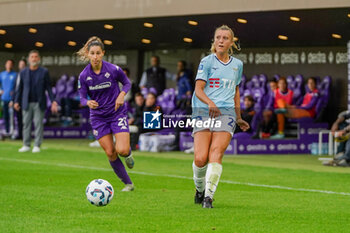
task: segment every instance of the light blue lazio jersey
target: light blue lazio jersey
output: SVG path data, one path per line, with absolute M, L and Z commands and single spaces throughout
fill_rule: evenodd
M 204 91 L 209 98 L 213 101 L 220 110 L 223 115 L 230 115 L 235 117 L 235 107 L 234 98 L 236 90 L 236 86 L 241 82 L 241 80 L 243 69 L 243 62 L 235 58 L 231 57 L 227 63 L 220 61 L 214 53 L 203 58 L 200 62 L 196 78 L 196 80 L 202 80 L 206 82 L 206 87 L 205 85 Z M 208 105 L 199 100 L 194 92 L 192 99 L 192 113 L 193 117 L 202 116 L 209 116 L 209 110 Z

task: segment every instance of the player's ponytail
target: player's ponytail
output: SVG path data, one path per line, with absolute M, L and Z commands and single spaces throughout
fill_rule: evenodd
M 234 38 L 234 33 L 232 29 L 228 26 L 227 25 L 223 25 L 221 26 L 216 28 L 216 29 L 214 33 L 214 37 L 216 32 L 216 31 L 221 30 L 226 30 L 230 32 L 233 44 L 233 46 L 229 48 L 229 52 L 228 53 L 229 55 L 233 55 L 233 48 L 237 50 L 238 51 L 239 51 L 242 49 L 235 43 Z M 211 53 L 215 53 L 216 52 L 214 42 L 215 38 L 214 38 L 212 43 L 211 46 L 211 50 L 210 48 Z
M 80 60 L 85 61 L 89 61 L 88 55 L 89 49 L 93 46 L 100 46 L 103 51 L 104 49 L 104 45 L 99 37 L 95 36 L 91 37 L 90 37 L 86 43 L 84 45 L 77 53 L 78 56 Z

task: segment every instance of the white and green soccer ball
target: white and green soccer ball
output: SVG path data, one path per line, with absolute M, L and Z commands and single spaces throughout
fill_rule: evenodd
M 108 181 L 101 179 L 96 179 L 92 181 L 91 181 L 87 187 L 86 190 L 86 196 L 89 202 L 94 205 L 97 206 L 104 206 L 111 202 L 113 198 L 114 194 L 114 190 L 112 186 Z

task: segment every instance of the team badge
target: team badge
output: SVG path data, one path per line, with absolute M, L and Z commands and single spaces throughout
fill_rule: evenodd
M 106 72 L 104 76 L 107 78 L 111 77 L 110 76 L 110 73 Z
M 93 80 L 92 79 L 89 75 L 86 80 L 87 81 Z
M 98 136 L 98 131 L 97 130 L 93 130 L 93 134 L 94 136 Z

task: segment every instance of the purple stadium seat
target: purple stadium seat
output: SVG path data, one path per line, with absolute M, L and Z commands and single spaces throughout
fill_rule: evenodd
M 59 103 L 62 98 L 65 98 L 66 90 L 66 84 L 68 80 L 68 76 L 66 75 L 62 75 L 60 79 L 57 82 L 55 86 L 56 90 L 56 98 Z
M 295 86 L 294 76 L 290 75 L 286 77 L 287 80 L 288 88 L 292 90 L 294 90 L 296 85 Z
M 147 96 L 148 92 L 148 88 L 143 88 L 141 91 L 141 93 L 144 97 L 145 99 Z
M 154 94 L 157 95 L 158 94 L 156 89 L 154 87 L 150 87 L 149 90 L 149 92 Z
M 279 80 L 280 76 L 279 74 L 275 74 L 273 77 L 274 80 L 277 81 Z
M 75 88 L 74 83 L 75 85 L 75 78 L 76 80 L 75 76 L 71 76 L 67 82 L 66 83 L 66 90 L 65 97 L 69 98 L 73 98 L 75 94 Z
M 254 75 L 251 80 L 252 82 L 252 87 L 253 89 L 260 88 L 260 84 L 259 80 L 258 75 Z
M 245 89 L 245 85 L 247 80 L 246 81 L 246 76 L 244 75 L 242 75 L 242 78 L 240 83 L 239 86 L 240 95 L 242 96 L 243 93 Z

